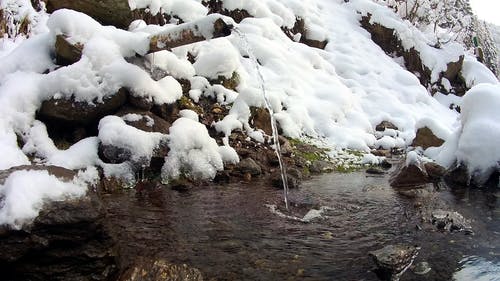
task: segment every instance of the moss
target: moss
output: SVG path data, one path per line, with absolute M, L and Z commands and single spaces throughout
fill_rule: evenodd
M 177 100 L 180 109 L 188 109 L 194 111 L 199 114 L 203 114 L 203 110 L 200 106 L 195 104 L 189 97 L 183 95 L 178 101 Z
M 237 72 L 233 72 L 231 77 L 229 78 L 224 77 L 226 76 L 218 76 L 218 78 L 214 80 L 213 80 L 208 81 L 212 84 L 219 84 L 230 90 L 236 91 L 237 86 L 240 84 L 241 79 L 238 73 Z

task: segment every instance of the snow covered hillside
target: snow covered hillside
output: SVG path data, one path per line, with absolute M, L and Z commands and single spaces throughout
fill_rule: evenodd
M 269 136 L 253 122 L 253 108 L 265 108 L 264 88 L 281 132 L 288 138 L 308 140 L 329 148 L 332 158 L 346 149 L 362 151 L 365 162 L 376 164 L 381 159 L 370 154 L 373 149 L 410 148 L 418 129 L 426 127 L 446 143 L 441 147 L 415 148 L 421 156 L 426 156 L 449 168 L 465 164 L 471 177 L 476 173 L 480 183 L 497 169 L 500 153 L 496 141 L 500 135 L 499 120 L 500 87 L 496 76 L 454 41 L 442 42 L 439 50 L 429 36 L 400 17 L 389 8 L 369 0 L 316 0 L 216 1 L 221 11 L 236 11 L 246 16 L 238 22 L 227 16 L 220 16 L 226 24 L 234 26 L 233 32 L 228 36 L 148 54 L 151 37 L 161 31 L 168 32 L 176 23 L 201 21 L 200 33 L 206 34 L 215 17 L 207 16 L 213 7 L 201 0 L 128 1 L 131 9 L 148 8 L 153 15 L 162 11 L 172 17 L 166 26 L 148 25 L 143 21 L 133 21 L 128 31 L 102 25 L 88 15 L 62 8 L 51 14 L 33 9 L 30 1 L 4 0 L 0 7 L 6 20 L 0 46 L 0 170 L 22 165 L 54 165 L 70 169 L 102 170 L 105 176 L 115 176 L 131 180 L 155 158 L 162 158 L 161 177 L 168 180 L 184 176 L 199 179 L 211 179 L 227 165 L 236 163 L 240 160 L 230 135 L 240 131 L 257 143 L 269 144 Z M 147 129 L 162 121 L 151 115 L 131 112 L 119 116 L 115 114 L 124 103 L 95 115 L 94 120 L 72 119 L 73 136 L 79 132 L 76 127 L 85 127 L 83 136 L 63 147 L 54 143 L 52 130 L 69 119 L 53 113 L 60 105 L 70 103 L 69 111 L 92 110 L 119 100 L 125 90 L 128 100 L 140 100 L 143 109 L 164 108 L 177 102 L 190 102 L 193 106 L 178 113 L 167 131 L 138 129 L 130 124 L 145 119 Z M 387 53 L 360 24 L 364 17 L 370 18 L 368 23 L 390 29 L 400 45 L 397 53 Z M 61 34 L 70 45 L 78 46 L 82 57 L 64 65 L 56 59 L 56 43 Z M 212 122 L 205 122 L 206 115 L 196 109 L 207 99 L 227 113 Z M 462 97 L 452 94 L 455 83 L 446 77 L 450 64 L 463 61 L 453 78 L 470 90 Z M 9 191 L 12 184 L 19 181 L 20 174 L 13 174 L 0 188 L 0 198 L 15 196 Z M 11 204 L 4 204 L 0 216 L 0 222 L 20 227 L 26 218 L 25 214 L 14 222 L 4 214 Z M 419 57 L 422 73 L 408 71 L 408 52 Z M 59 193 L 74 197 L 74 183 L 68 183 Z M 392 123 L 394 127 L 377 132 L 376 127 L 384 121 Z M 24 18 L 29 21 L 26 32 L 15 31 Z M 38 188 L 49 188 L 54 179 L 44 179 Z M 27 203 L 35 217 L 40 203 Z M 428 75 L 429 85 L 421 85 L 422 75 Z M 49 199 L 60 198 L 41 192 L 37 195 Z M 325 42 L 324 49 L 315 47 L 313 42 Z M 116 161 L 103 161 L 102 154 L 109 159 L 115 157 Z M 298 32 L 299 21 L 305 27 Z M 50 177 L 39 173 L 36 177 Z M 159 154 L 164 147 L 168 152 Z

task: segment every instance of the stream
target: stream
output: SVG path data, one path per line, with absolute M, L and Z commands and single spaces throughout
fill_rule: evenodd
M 284 209 L 281 191 L 261 182 L 229 184 L 222 186 L 213 185 L 195 188 L 186 192 L 181 192 L 159 187 L 140 190 L 128 190 L 121 193 L 106 195 L 104 200 L 108 210 L 109 230 L 118 242 L 118 249 L 124 265 L 129 264 L 136 257 L 143 256 L 161 258 L 180 264 L 184 263 L 200 269 L 206 280 L 379 280 L 373 271 L 375 265 L 367 253 L 389 244 L 404 243 L 421 246 L 421 250 L 413 264 L 424 261 L 429 263 L 431 269 L 426 275 L 417 275 L 410 268 L 399 280 L 500 280 L 500 194 L 499 190 L 478 190 L 472 189 L 456 191 L 444 186 L 419 203 L 417 199 L 404 197 L 395 192 L 387 183 L 387 176 L 370 176 L 361 171 L 347 174 L 334 173 L 317 176 L 303 182 L 301 188 L 289 190 L 290 205 L 295 215 L 302 215 L 312 208 L 329 207 L 320 216 L 306 223 L 281 217 L 272 212 L 268 205 L 278 205 L 278 209 Z M 422 203 L 431 206 L 445 207 L 458 212 L 471 221 L 474 234 L 440 232 L 429 223 L 422 222 L 421 208 L 414 207 Z

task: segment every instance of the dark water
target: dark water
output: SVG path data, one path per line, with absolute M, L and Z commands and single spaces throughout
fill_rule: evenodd
M 476 235 L 466 235 L 462 233 L 441 233 L 429 224 L 422 222 L 417 200 L 403 197 L 394 192 L 384 177 L 366 177 L 364 172 L 344 174 L 329 174 L 316 177 L 303 183 L 302 188 L 289 191 L 293 213 L 303 215 L 311 208 L 329 207 L 322 217 L 307 223 L 286 219 L 272 213 L 266 204 L 282 204 L 282 191 L 259 183 L 201 187 L 182 193 L 163 188 L 155 188 L 110 195 L 106 198 L 110 219 L 110 229 L 119 241 L 119 246 L 124 266 L 138 256 L 145 256 L 163 258 L 175 263 L 186 263 L 200 269 L 207 279 L 224 280 L 378 280 L 372 270 L 375 266 L 366 253 L 386 245 L 400 242 L 418 245 L 422 248 L 415 262 L 427 261 L 433 269 L 427 275 L 417 275 L 408 270 L 400 280 L 453 280 L 453 274 L 460 280 L 476 280 L 478 276 L 487 280 L 499 280 L 498 275 L 500 263 L 500 211 L 499 191 L 470 190 L 462 192 L 440 191 L 420 202 L 432 206 L 443 207 L 458 211 L 471 220 Z M 474 263 L 482 266 L 479 273 L 474 268 Z

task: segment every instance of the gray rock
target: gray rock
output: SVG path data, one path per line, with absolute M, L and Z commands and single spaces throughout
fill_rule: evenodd
M 381 249 L 375 251 L 369 252 L 369 256 L 370 255 L 377 266 L 381 277 L 387 280 L 399 280 L 399 278 L 411 265 L 418 254 L 420 247 L 412 246 L 410 245 L 398 244 L 396 245 L 388 245 Z

